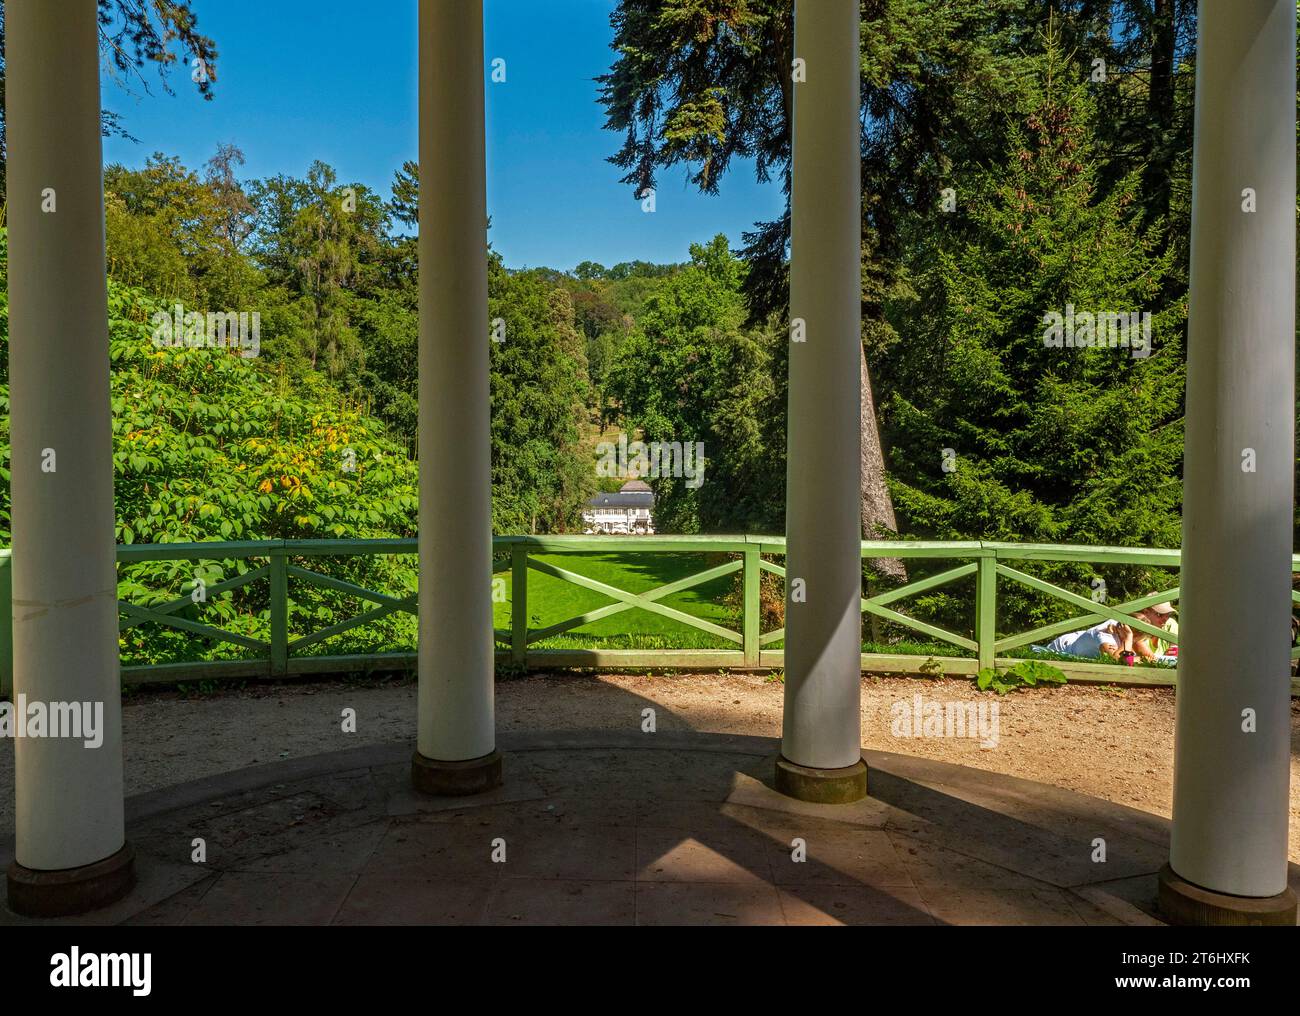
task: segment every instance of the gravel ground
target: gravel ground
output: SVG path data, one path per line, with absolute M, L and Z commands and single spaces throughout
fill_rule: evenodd
M 1000 699 L 977 693 L 966 680 L 864 677 L 862 715 L 865 747 L 914 755 L 1037 780 L 1166 816 L 1170 814 L 1173 756 L 1174 697 L 1171 689 L 1112 689 L 1081 685 L 1017 692 Z M 359 746 L 414 739 L 415 687 L 411 681 L 325 682 L 250 686 L 240 690 L 187 698 L 174 692 L 136 692 L 124 705 L 125 764 L 128 795 L 260 763 Z M 640 729 L 644 708 L 655 708 L 658 730 L 695 730 L 780 736 L 783 686 L 758 674 L 600 675 L 563 673 L 506 679 L 497 686 L 497 721 L 499 730 Z M 897 702 L 913 703 L 918 693 L 927 702 L 998 703 L 997 746 L 985 748 L 973 738 L 893 736 L 891 706 Z M 1292 700 L 1291 859 L 1300 863 L 1300 701 Z M 13 829 L 13 743 L 0 740 L 0 837 L 10 837 Z M 356 709 L 357 733 L 343 733 L 341 717 L 346 708 Z

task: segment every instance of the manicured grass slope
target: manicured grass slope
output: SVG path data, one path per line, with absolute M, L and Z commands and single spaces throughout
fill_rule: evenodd
M 635 607 L 537 643 L 538 647 L 555 648 L 584 647 L 619 648 L 736 648 L 736 644 L 678 621 Z M 557 567 L 638 595 L 705 570 L 712 565 L 703 554 L 650 553 L 640 554 L 583 554 L 539 554 L 535 558 Z M 612 597 L 530 569 L 528 591 L 529 629 L 540 629 L 616 602 Z M 739 609 L 724 602 L 739 580 L 730 574 L 670 595 L 657 602 L 704 620 L 738 631 L 740 626 Z M 509 628 L 512 605 L 508 602 L 495 604 L 495 624 L 498 629 Z M 509 597 L 514 598 L 510 572 L 504 572 Z

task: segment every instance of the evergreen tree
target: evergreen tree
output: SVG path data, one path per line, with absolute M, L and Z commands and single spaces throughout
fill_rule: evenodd
M 1178 546 L 1180 533 L 1184 301 L 1159 308 L 1162 284 L 1175 266 L 1154 228 L 1141 226 L 1135 213 L 1138 172 L 1098 196 L 1097 108 L 1050 35 L 1024 106 L 1012 112 L 1008 148 L 1000 165 L 961 179 L 959 209 L 930 223 L 929 242 L 913 247 L 913 298 L 896 303 L 899 342 L 892 346 L 883 375 L 890 401 L 894 501 L 909 531 L 934 537 L 1142 546 Z M 1086 313 L 1095 316 L 1094 339 L 1109 312 L 1151 312 L 1151 355 L 1135 357 L 1133 348 L 1059 348 L 1046 343 L 1054 312 L 1065 317 L 1072 306 L 1079 340 L 1085 341 Z
M 388 208 L 380 198 L 360 184 L 342 187 L 332 167 L 318 161 L 311 165 L 306 180 L 278 176 L 253 186 L 252 199 L 258 210 L 258 227 L 253 236 L 253 251 L 271 283 L 287 292 L 292 303 L 281 327 L 290 339 L 290 348 L 331 377 L 355 381 L 364 362 L 364 347 L 353 320 L 359 299 L 373 284 L 373 276 L 382 269 L 387 238 Z

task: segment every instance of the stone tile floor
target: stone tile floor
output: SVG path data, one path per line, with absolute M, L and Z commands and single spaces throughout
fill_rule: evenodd
M 128 838 L 137 850 L 138 887 L 127 899 L 99 913 L 63 924 L 546 924 L 650 925 L 711 924 L 955 924 L 1130 925 L 1155 923 L 1155 874 L 1167 857 L 1168 821 L 1132 809 L 1016 778 L 888 753 L 868 752 L 870 799 L 842 807 L 791 802 L 770 787 L 777 742 L 766 738 L 695 733 L 624 736 L 595 732 L 504 735 L 506 785 L 480 798 L 429 799 L 409 789 L 409 744 L 359 749 L 261 766 L 142 795 L 128 800 Z M 29 923 L 0 907 L 0 925 Z M 193 860 L 199 839 L 206 846 L 206 861 Z

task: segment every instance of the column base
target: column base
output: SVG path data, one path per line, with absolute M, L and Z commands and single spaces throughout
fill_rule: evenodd
M 804 767 L 791 762 L 782 756 L 778 756 L 776 763 L 775 789 L 787 796 L 806 802 L 830 804 L 842 804 L 855 802 L 867 797 L 867 766 L 861 759 L 854 765 L 845 768 L 823 769 Z
M 440 761 L 427 758 L 417 751 L 412 758 L 412 783 L 417 791 L 436 796 L 467 796 L 485 792 L 501 785 L 503 781 L 503 761 L 499 749 L 479 758 L 461 761 Z
M 52 918 L 81 915 L 106 906 L 126 896 L 136 884 L 133 848 L 128 843 L 111 856 L 95 863 L 70 869 L 46 871 L 30 869 L 14 861 L 7 871 L 8 908 L 17 914 L 35 918 Z
M 1175 873 L 1168 863 L 1158 873 L 1158 906 L 1162 915 L 1172 924 L 1195 926 L 1295 926 L 1297 915 L 1297 895 L 1288 887 L 1283 893 L 1267 898 L 1244 897 L 1215 892 L 1190 883 Z

